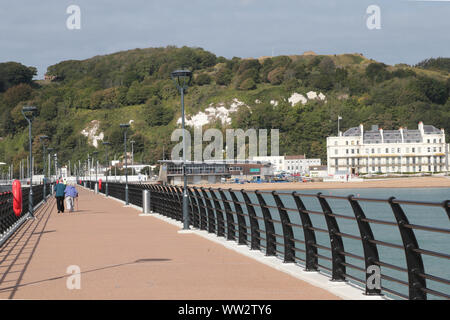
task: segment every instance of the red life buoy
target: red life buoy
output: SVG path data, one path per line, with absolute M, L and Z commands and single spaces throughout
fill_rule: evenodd
M 21 184 L 19 180 L 14 180 L 13 183 L 12 187 L 13 199 L 13 210 L 16 216 L 19 217 L 22 212 L 22 191 Z
M 102 181 L 103 180 L 99 179 L 99 190 L 103 189 L 102 188 Z

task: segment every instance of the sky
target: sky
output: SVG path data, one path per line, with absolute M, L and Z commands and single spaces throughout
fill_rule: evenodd
M 389 64 L 405 63 L 413 65 L 424 59 L 432 57 L 450 57 L 450 0 L 421 1 L 409 0 L 183 0 L 12 0 L 1 0 L 0 5 L 0 62 L 15 61 L 38 68 L 37 80 L 43 78 L 48 66 L 70 59 L 82 60 L 95 56 L 138 48 L 158 47 L 170 45 L 200 47 L 226 58 L 298 54 L 308 51 L 325 54 L 361 53 L 365 56 Z M 67 20 L 73 21 L 66 8 L 74 4 L 80 8 L 80 29 L 68 29 Z M 368 7 L 374 5 L 379 8 L 379 20 L 372 20 L 373 11 L 367 12 Z M 369 29 L 366 20 L 379 22 L 379 29 Z

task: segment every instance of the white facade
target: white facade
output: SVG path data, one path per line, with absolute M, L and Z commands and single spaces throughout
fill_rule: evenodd
M 405 173 L 438 172 L 448 171 L 449 161 L 449 145 L 445 143 L 445 132 L 430 125 L 424 125 L 421 121 L 415 131 L 404 128 L 397 130 L 388 130 L 378 129 L 378 126 L 372 126 L 372 130 L 364 131 L 363 125 L 349 129 L 344 133 L 340 132 L 338 137 L 327 137 L 327 159 L 328 173 L 333 175 L 338 171 L 345 171 L 351 174 L 384 173 Z
M 306 159 L 304 155 L 298 155 L 296 156 L 263 156 L 253 157 L 252 160 L 259 161 L 266 161 L 271 163 L 274 169 L 275 174 L 285 173 L 294 174 L 309 174 L 309 166 L 321 166 L 321 159 Z

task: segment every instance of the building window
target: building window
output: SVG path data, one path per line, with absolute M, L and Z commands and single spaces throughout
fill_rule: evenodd
M 412 148 L 412 153 L 415 153 L 415 148 Z
M 433 139 L 433 143 L 436 143 L 436 139 Z
M 375 153 L 375 149 L 373 147 L 371 150 L 371 153 Z
M 348 145 L 348 141 L 346 141 L 346 145 Z
M 388 152 L 389 154 L 389 149 L 388 148 L 385 149 L 387 154 Z
M 339 154 L 338 153 L 338 149 L 335 149 L 335 155 Z
M 349 152 L 348 148 L 347 150 L 346 148 L 346 154 L 350 153 Z
M 399 147 L 397 150 L 398 153 L 401 153 L 401 149 Z
M 337 140 L 336 142 L 335 140 L 334 145 L 337 146 L 338 144 Z
M 351 153 L 354 154 L 354 149 L 351 149 Z

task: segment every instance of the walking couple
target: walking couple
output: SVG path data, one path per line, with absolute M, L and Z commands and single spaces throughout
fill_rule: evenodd
M 65 208 L 64 207 L 64 198 L 69 211 L 72 212 L 74 211 L 74 200 L 78 197 L 78 193 L 73 182 L 66 185 L 60 178 L 56 184 L 54 188 L 57 205 L 58 213 L 64 213 Z

